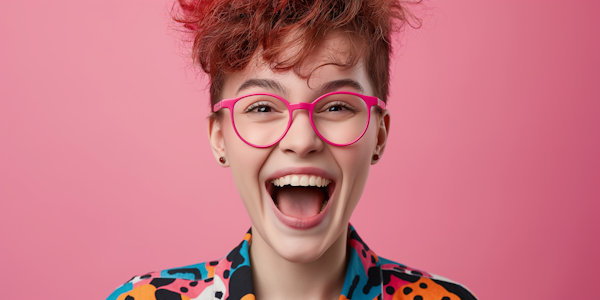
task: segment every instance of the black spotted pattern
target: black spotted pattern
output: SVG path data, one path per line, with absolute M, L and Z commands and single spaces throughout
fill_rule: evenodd
M 409 282 L 414 283 L 420 280 L 421 278 L 422 277 L 407 274 L 405 273 L 397 273 L 396 276 L 401 279 Z
M 243 297 L 248 294 L 254 294 L 252 279 L 251 270 L 249 266 L 242 266 L 234 271 L 231 276 L 229 284 L 229 296 L 226 300 L 239 300 Z
M 155 278 L 149 283 L 152 285 L 157 288 L 168 285 L 174 282 L 175 280 L 176 279 L 166 278 Z
M 363 289 L 363 294 L 368 294 L 371 288 L 374 287 L 379 286 L 381 282 L 380 271 L 380 267 L 376 266 L 372 267 L 370 267 L 367 272 L 368 280 Z
M 157 289 L 155 293 L 156 300 L 182 300 L 181 295 L 178 293 L 174 292 L 164 289 Z
M 228 261 L 232 263 L 231 268 L 232 269 L 236 269 L 240 264 L 244 263 L 245 259 L 240 253 L 243 242 L 242 242 L 228 254 L 226 258 L 227 260 Z
M 351 299 L 353 294 L 355 290 L 358 285 L 359 281 L 360 280 L 359 275 L 355 275 L 355 277 L 354 277 L 351 285 L 349 289 L 348 296 L 348 297 L 346 298 Z
M 391 286 L 388 286 L 386 289 L 386 293 L 390 295 L 393 295 L 395 293 L 395 289 Z

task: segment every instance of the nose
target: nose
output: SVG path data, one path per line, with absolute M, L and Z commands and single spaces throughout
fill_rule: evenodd
M 324 145 L 322 140 L 316 133 L 312 127 L 308 110 L 304 109 L 298 109 L 293 112 L 292 118 L 292 122 L 288 131 L 284 137 L 279 141 L 279 147 L 282 151 L 294 153 L 300 157 L 304 157 L 311 153 L 316 153 L 322 151 Z

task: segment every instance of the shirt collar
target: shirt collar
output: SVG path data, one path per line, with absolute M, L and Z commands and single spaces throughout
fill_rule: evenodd
M 371 300 L 381 296 L 382 291 L 381 282 L 381 269 L 379 259 L 375 253 L 364 243 L 357 233 L 353 226 L 349 224 L 348 237 L 347 241 L 350 250 L 348 264 L 343 287 L 339 300 L 345 300 L 349 299 L 356 300 Z M 223 291 L 223 299 L 254 299 L 254 294 L 250 264 L 249 254 L 248 252 L 252 234 L 250 229 L 240 244 L 236 247 L 212 269 L 212 267 L 207 265 L 207 271 L 214 274 L 214 289 Z

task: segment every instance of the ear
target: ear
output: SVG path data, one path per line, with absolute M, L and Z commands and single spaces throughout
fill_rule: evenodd
M 229 163 L 226 158 L 226 154 L 225 147 L 224 137 L 221 124 L 221 119 L 214 115 L 211 115 L 208 119 L 208 134 L 209 140 L 213 154 L 216 160 L 220 165 L 224 167 L 228 167 Z M 220 158 L 225 158 L 224 162 L 220 162 Z
M 390 112 L 386 109 L 377 117 L 378 122 L 378 126 L 377 130 L 378 130 L 376 137 L 377 138 L 375 148 L 374 147 L 371 163 L 373 165 L 380 161 L 383 155 L 387 141 L 389 133 L 390 125 Z M 379 159 L 374 159 L 375 155 L 377 155 Z

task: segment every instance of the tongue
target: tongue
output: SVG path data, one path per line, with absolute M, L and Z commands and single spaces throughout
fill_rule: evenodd
M 284 186 L 278 189 L 276 199 L 280 211 L 286 215 L 298 218 L 307 218 L 319 214 L 325 197 L 321 189 L 317 187 Z

